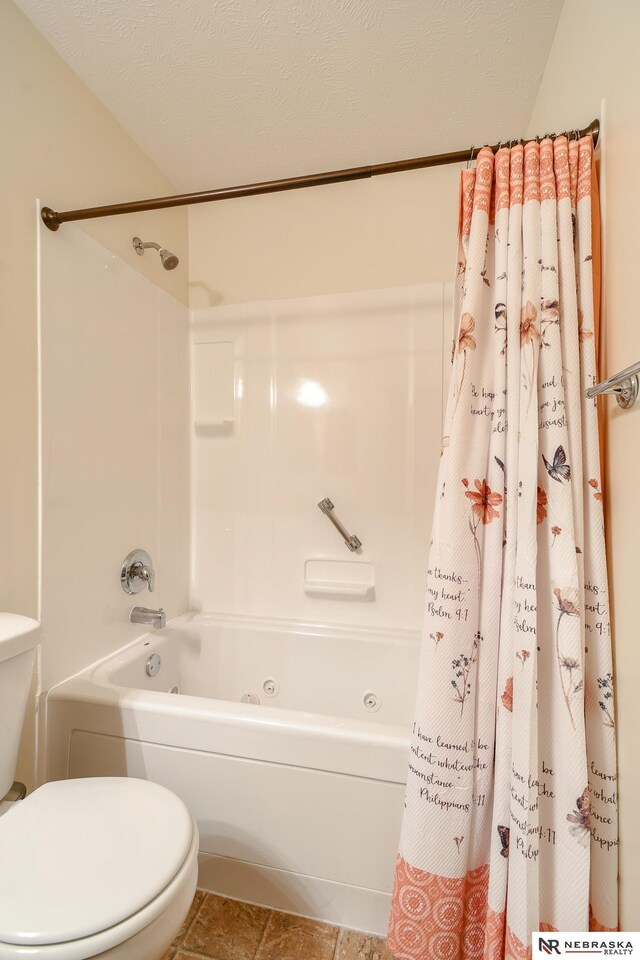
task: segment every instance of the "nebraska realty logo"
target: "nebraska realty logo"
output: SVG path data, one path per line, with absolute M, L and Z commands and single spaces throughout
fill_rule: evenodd
M 569 955 L 589 955 L 598 954 L 606 956 L 631 956 L 635 954 L 640 959 L 640 933 L 606 933 L 602 934 L 592 933 L 533 933 L 533 944 L 537 951 L 537 957 L 565 957 Z

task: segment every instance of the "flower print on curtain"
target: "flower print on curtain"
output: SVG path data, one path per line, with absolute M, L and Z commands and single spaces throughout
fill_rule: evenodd
M 561 138 L 480 153 L 475 169 L 463 172 L 455 308 L 458 323 L 429 562 L 426 619 L 403 823 L 389 931 L 389 949 L 401 960 L 497 960 L 530 957 L 533 930 L 604 930 L 617 928 L 617 849 L 615 719 L 596 402 L 585 399 L 584 389 L 596 381 L 594 271 L 600 246 L 592 234 L 592 204 L 598 203 L 591 138 L 570 142 Z

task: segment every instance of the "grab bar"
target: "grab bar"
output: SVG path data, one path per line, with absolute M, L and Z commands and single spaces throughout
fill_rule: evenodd
M 341 522 L 333 515 L 334 505 L 328 496 L 318 503 L 319 508 L 329 519 L 341 535 L 346 545 L 350 551 L 354 552 L 360 548 L 362 544 L 358 537 L 354 534 L 350 535 Z
M 633 406 L 638 396 L 640 386 L 638 374 L 640 373 L 640 361 L 635 363 L 605 380 L 586 389 L 586 396 L 591 399 L 601 395 L 610 394 L 615 394 L 619 406 L 626 409 Z

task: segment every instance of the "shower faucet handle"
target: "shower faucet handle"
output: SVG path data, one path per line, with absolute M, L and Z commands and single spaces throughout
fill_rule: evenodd
M 121 570 L 121 583 L 123 591 L 130 595 L 139 593 L 147 587 L 152 593 L 155 585 L 155 573 L 150 555 L 144 550 L 137 549 L 130 552 L 123 562 Z
M 146 584 L 148 586 L 149 592 L 153 592 L 155 581 L 155 572 L 152 567 L 146 565 L 140 562 L 135 562 L 131 568 L 131 573 L 132 577 L 142 579 Z

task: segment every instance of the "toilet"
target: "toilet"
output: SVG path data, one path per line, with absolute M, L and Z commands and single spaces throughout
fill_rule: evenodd
M 143 779 L 105 777 L 47 782 L 24 799 L 0 804 L 0 960 L 86 960 L 90 958 L 117 960 L 159 960 L 177 934 L 187 914 L 195 892 L 197 876 L 198 829 L 184 802 L 166 788 Z M 0 612 L 0 798 L 11 788 L 40 627 L 34 620 Z

